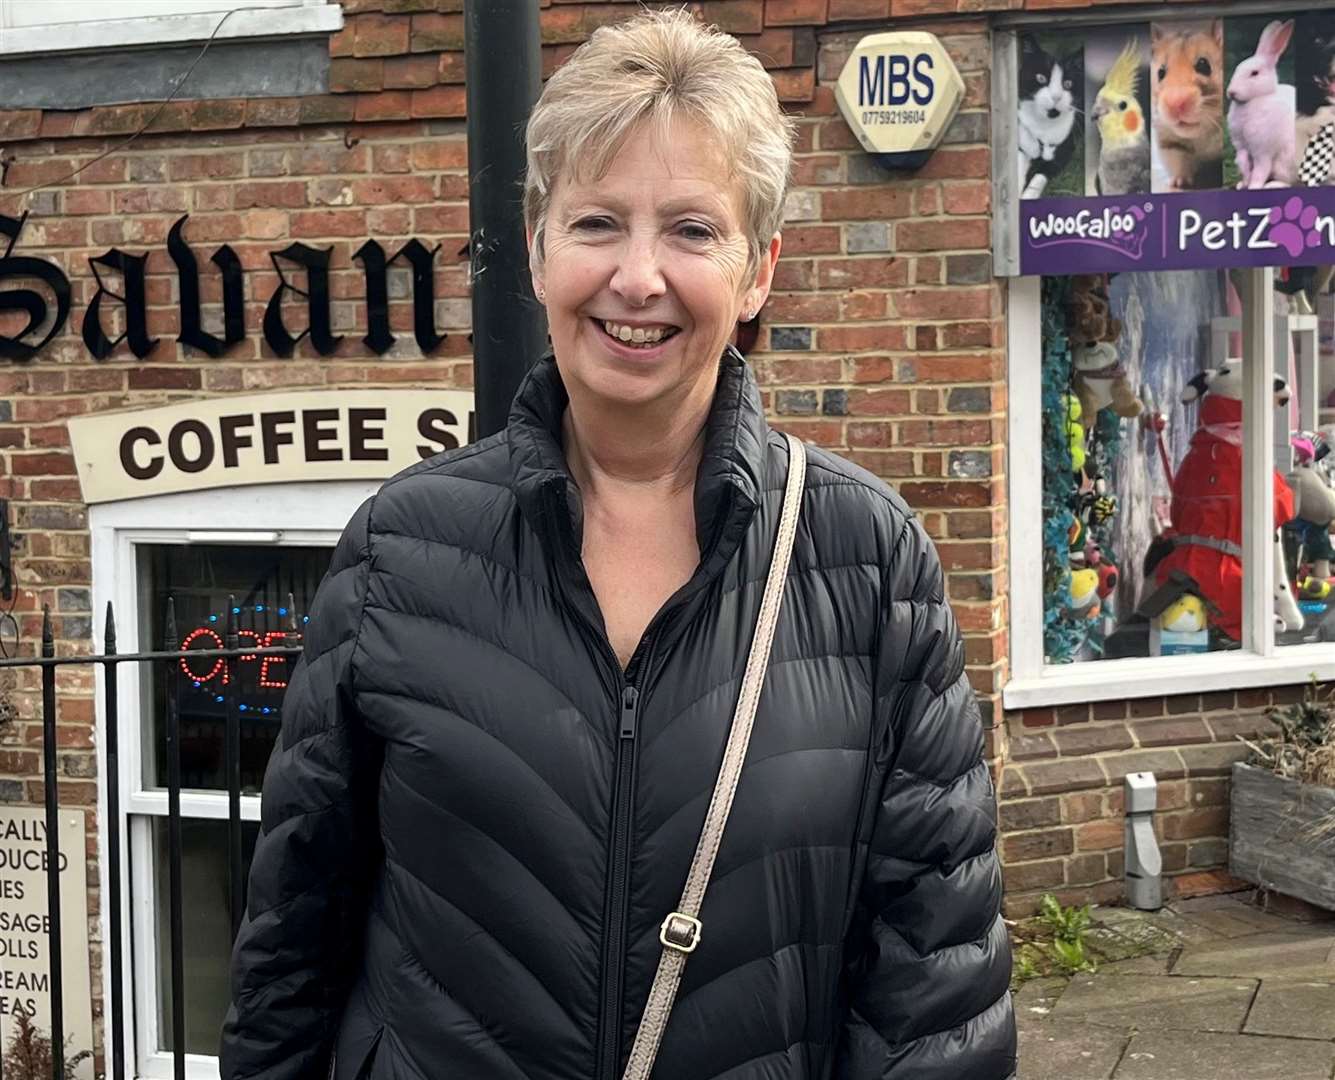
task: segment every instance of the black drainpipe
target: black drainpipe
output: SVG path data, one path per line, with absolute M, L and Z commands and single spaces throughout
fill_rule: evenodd
M 542 86 L 538 0 L 464 0 L 467 130 L 470 183 L 471 271 L 476 434 L 479 439 L 504 428 L 514 394 L 528 367 L 548 349 L 545 313 L 533 297 L 522 215 L 522 186 L 525 167 L 524 127 Z

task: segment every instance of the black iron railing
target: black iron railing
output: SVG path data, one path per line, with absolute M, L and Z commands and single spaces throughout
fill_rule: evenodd
M 99 824 L 106 832 L 107 920 L 102 937 L 108 967 L 110 996 L 102 1015 L 110 1025 L 111 1056 L 104 1071 L 109 1080 L 127 1080 L 134 1075 L 126 1070 L 122 882 L 123 857 L 120 841 L 121 793 L 120 789 L 118 671 L 123 664 L 149 664 L 160 669 L 165 682 L 165 757 L 167 768 L 171 1023 L 174 1077 L 184 1080 L 186 1051 L 181 791 L 180 695 L 182 658 L 222 661 L 225 672 L 240 661 L 274 657 L 294 661 L 300 654 L 300 630 L 293 613 L 287 646 L 241 646 L 235 599 L 229 598 L 223 649 L 183 649 L 177 631 L 174 602 L 168 598 L 162 650 L 118 654 L 113 607 L 108 603 L 102 654 L 56 657 L 50 610 L 44 607 L 40 656 L 0 660 L 0 669 L 40 667 L 41 679 L 50 1010 L 51 1080 L 66 1080 L 58 814 L 56 669 L 63 666 L 102 666 L 105 730 L 98 771 L 106 792 L 107 820 Z M 241 708 L 238 698 L 239 678 L 223 679 L 225 701 L 224 758 L 228 800 L 228 890 L 234 936 L 244 913 L 244 858 L 241 813 Z M 0 1076 L 3 1080 L 4 1048 L 0 1046 Z M 290 596 L 287 611 L 296 611 Z

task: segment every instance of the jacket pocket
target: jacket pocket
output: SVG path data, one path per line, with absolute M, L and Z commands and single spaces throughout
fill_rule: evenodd
M 345 1048 L 342 1052 L 336 1055 L 330 1075 L 332 1080 L 369 1080 L 384 1032 L 383 1025 L 376 1029 L 360 1054 L 352 1047 Z
M 383 1025 L 375 1033 L 363 1059 L 354 1075 L 354 1080 L 369 1080 L 384 1032 Z

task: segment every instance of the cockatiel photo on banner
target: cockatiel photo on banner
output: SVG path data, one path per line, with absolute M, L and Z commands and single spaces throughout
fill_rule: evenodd
M 1102 195 L 1116 195 L 1149 191 L 1150 184 L 1150 147 L 1145 113 L 1137 97 L 1144 60 L 1139 40 L 1133 39 L 1127 43 L 1113 65 L 1096 97 L 1092 116 L 1097 125 L 1100 144 L 1097 162 L 1096 191 Z
M 1147 58 L 1141 38 L 1125 41 L 1109 68 L 1097 62 L 1116 48 L 1117 42 L 1111 39 L 1090 43 L 1087 58 L 1087 72 L 1092 99 L 1091 127 L 1095 129 L 1087 155 L 1093 174 L 1093 195 L 1116 195 L 1149 192 L 1151 187 L 1149 130 L 1142 95 Z

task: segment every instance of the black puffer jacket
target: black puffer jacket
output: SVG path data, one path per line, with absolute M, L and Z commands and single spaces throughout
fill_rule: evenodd
M 619 1080 L 659 956 L 658 925 L 679 898 L 722 754 L 775 534 L 788 460 L 783 440 L 768 429 L 746 364 L 731 350 L 724 358 L 695 494 L 701 565 L 656 617 L 624 675 L 612 651 L 580 560 L 580 504 L 558 441 L 565 394 L 554 362 L 540 362 L 520 390 L 507 432 L 423 463 L 389 482 L 349 523 L 313 608 L 304 656 L 287 691 L 280 743 L 270 764 L 222 1051 L 224 1080 Z M 663 1080 L 1002 1080 L 1014 1071 L 1015 1043 L 994 836 L 994 801 L 974 698 L 962 674 L 963 652 L 932 546 L 900 500 L 870 474 L 813 447 L 802 516 L 756 728 L 702 914 L 703 940 L 689 962 L 654 1074 Z

